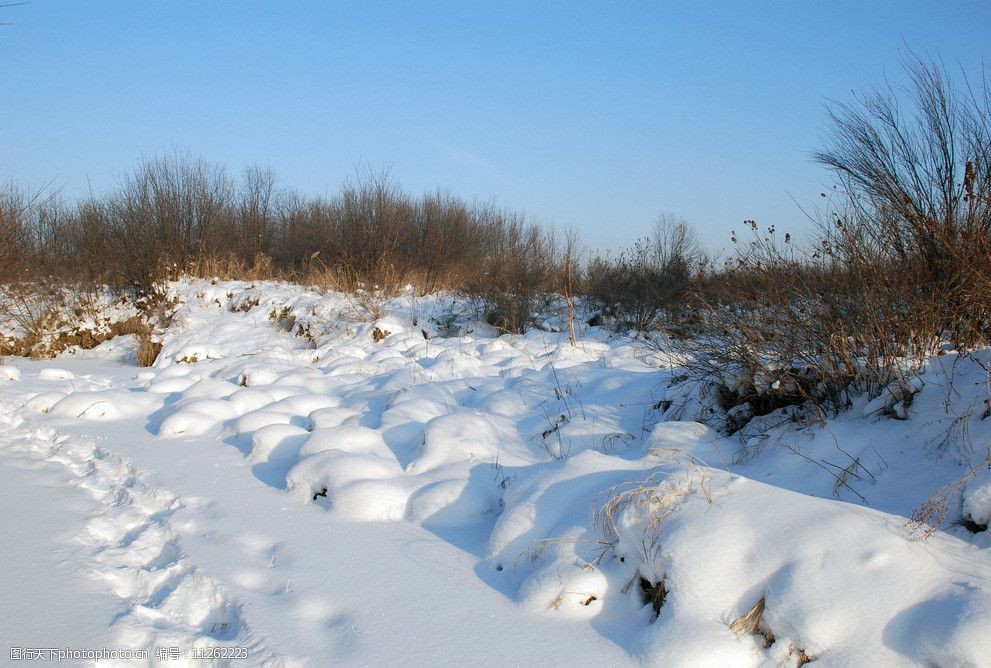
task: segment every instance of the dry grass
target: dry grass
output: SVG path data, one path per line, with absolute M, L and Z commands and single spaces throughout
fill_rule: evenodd
M 364 322 L 374 322 L 386 316 L 385 301 L 385 295 L 379 291 L 372 291 L 361 288 L 352 293 L 344 293 L 350 309 L 341 315 L 346 319 L 357 323 Z
M 766 604 L 766 597 L 762 596 L 753 607 L 730 624 L 730 628 L 737 636 L 757 635 L 761 636 L 763 640 L 763 645 L 765 649 L 769 648 L 775 641 L 775 635 L 764 625 L 763 616 Z
M 310 329 L 309 324 L 300 322 L 295 315 L 291 313 L 291 308 L 288 306 L 282 306 L 279 310 L 271 310 L 267 318 L 278 327 L 284 331 L 305 339 L 309 342 L 311 346 L 316 346 L 316 339 Z
M 762 616 L 766 605 L 766 598 L 762 596 L 755 605 L 740 617 L 733 621 L 730 625 L 730 629 L 739 636 L 748 635 L 756 633 L 760 625 Z
M 685 347 L 692 377 L 717 386 L 724 432 L 735 432 L 755 418 L 793 405 L 803 420 L 843 411 L 857 394 L 905 393 L 920 363 L 948 339 L 961 352 L 991 343 L 991 297 L 991 126 L 991 99 L 952 88 L 939 68 L 915 62 L 907 68 L 914 87 L 905 98 L 882 92 L 833 109 L 830 118 L 834 133 L 816 159 L 836 172 L 839 202 L 827 201 L 811 242 L 800 245 L 788 235 L 746 220 L 750 241 L 733 234 L 734 254 L 717 273 L 698 284 L 699 337 Z M 891 414 L 902 418 L 907 402 Z
M 915 262 L 896 262 L 880 253 L 870 255 L 861 228 L 846 228 L 830 239 L 822 238 L 823 248 L 797 248 L 787 234 L 780 238 L 772 227 L 761 231 L 754 221 L 747 221 L 754 238 L 747 244 L 737 241 L 737 254 L 722 276 L 710 279 L 699 292 L 696 327 L 702 335 L 676 344 L 689 361 L 686 366 L 689 379 L 713 387 L 714 415 L 724 421 L 715 425 L 727 434 L 740 430 L 754 418 L 789 409 L 787 417 L 797 422 L 820 421 L 849 407 L 855 396 L 865 393 L 872 398 L 885 393 L 911 399 L 912 378 L 925 358 L 937 350 L 944 321 L 932 285 L 923 281 Z
M 653 474 L 643 480 L 619 484 L 606 491 L 607 500 L 595 514 L 595 522 L 605 536 L 615 538 L 619 536 L 618 519 L 623 512 L 629 509 L 643 513 L 650 520 L 645 528 L 645 532 L 652 533 L 665 518 L 672 513 L 682 500 L 697 489 L 711 502 L 711 497 L 707 488 L 708 476 L 703 467 L 693 466 L 691 470 L 677 476 L 669 476 L 665 474 Z M 652 542 L 652 547 L 657 545 Z
M 135 336 L 138 342 L 138 363 L 144 365 L 153 363 L 162 346 L 154 340 L 156 327 L 167 327 L 175 305 L 157 293 L 137 300 L 137 313 L 118 320 L 121 313 L 136 313 L 129 297 L 122 297 L 112 304 L 108 303 L 100 290 L 93 290 L 78 286 L 60 286 L 48 283 L 31 286 L 6 286 L 0 305 L 0 316 L 19 327 L 22 332 L 21 336 L 0 340 L 0 353 L 37 359 L 51 359 L 73 348 L 89 350 L 119 336 Z
M 968 469 L 962 476 L 938 489 L 927 497 L 913 512 L 909 525 L 914 532 L 922 531 L 923 537 L 927 538 L 944 525 L 949 515 L 952 502 L 957 499 L 967 483 L 977 472 L 982 467 L 991 465 L 991 445 L 984 459 Z M 962 518 L 960 523 L 966 526 L 968 518 Z M 978 525 L 974 525 L 974 529 L 983 530 Z
M 283 278 L 284 274 L 276 270 L 270 257 L 259 250 L 250 261 L 231 253 L 224 255 L 210 255 L 202 254 L 188 261 L 186 265 L 182 267 L 174 264 L 166 266 L 159 274 L 171 274 L 171 278 L 177 278 L 181 275 L 207 279 L 238 280 L 251 281 Z
M 138 349 L 136 353 L 135 359 L 138 366 L 145 367 L 153 366 L 161 352 L 163 346 L 161 342 L 153 340 L 149 332 L 138 337 Z
M 644 605 L 650 605 L 652 610 L 652 619 L 657 619 L 666 599 L 667 591 L 664 577 L 653 584 L 647 579 L 640 575 L 639 581 L 639 585 L 643 598 Z
M 730 624 L 730 629 L 738 636 L 742 637 L 750 635 L 760 636 L 764 649 L 770 648 L 776 641 L 775 635 L 764 623 L 763 616 L 766 605 L 766 597 L 762 596 L 753 607 Z M 809 656 L 805 650 L 792 644 L 788 649 L 788 656 L 794 658 L 796 668 L 812 662 L 814 658 Z

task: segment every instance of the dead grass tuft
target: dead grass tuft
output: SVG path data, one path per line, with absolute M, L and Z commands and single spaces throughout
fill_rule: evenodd
M 706 485 L 709 477 L 701 467 L 695 467 L 683 476 L 668 476 L 664 474 L 654 474 L 642 480 L 618 484 L 606 491 L 607 500 L 595 515 L 595 520 L 601 531 L 610 538 L 616 538 L 620 535 L 617 522 L 620 514 L 630 507 L 644 513 L 650 520 L 645 530 L 651 532 L 673 511 L 678 503 L 695 490 L 697 484 L 707 499 L 711 501 Z
M 754 606 L 740 617 L 733 621 L 730 625 L 730 629 L 738 636 L 759 635 L 763 638 L 763 644 L 765 649 L 769 648 L 775 641 L 775 636 L 763 623 L 763 615 L 766 603 L 766 597 L 762 596 Z
M 796 660 L 796 668 L 800 668 L 805 665 L 814 661 L 814 658 L 809 656 L 803 648 L 792 647 L 790 650 L 789 655 L 793 655 Z
M 762 596 L 754 606 L 743 615 L 735 620 L 730 625 L 730 629 L 736 634 L 742 636 L 756 633 L 761 622 L 761 618 L 765 608 L 766 602 L 766 598 Z
M 135 359 L 138 366 L 145 367 L 153 366 L 161 352 L 163 346 L 161 342 L 153 340 L 150 332 L 138 336 L 138 349 L 136 353 Z
M 945 523 L 950 511 L 951 502 L 959 496 L 966 484 L 977 472 L 982 466 L 991 466 L 991 446 L 983 460 L 974 466 L 970 466 L 965 474 L 956 480 L 940 488 L 928 496 L 913 512 L 909 525 L 913 532 L 921 531 L 924 538 L 928 538 Z M 975 533 L 986 530 L 988 526 L 973 522 L 971 518 L 966 517 L 961 519 L 959 523 Z
M 639 581 L 639 585 L 643 598 L 643 603 L 652 607 L 652 621 L 657 619 L 666 599 L 667 591 L 664 578 L 662 578 L 656 583 L 652 583 L 641 575 Z

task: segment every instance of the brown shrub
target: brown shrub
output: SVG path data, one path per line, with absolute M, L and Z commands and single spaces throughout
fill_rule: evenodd
M 721 273 L 702 282 L 697 296 L 700 336 L 682 351 L 690 356 L 689 373 L 715 387 L 713 398 L 725 418 L 724 429 L 732 433 L 754 418 L 788 406 L 801 407 L 791 418 L 812 419 L 846 408 L 855 394 L 889 392 L 907 408 L 912 394 L 910 377 L 946 339 L 963 351 L 991 341 L 991 300 L 986 287 L 991 284 L 991 111 L 988 100 L 952 91 L 938 69 L 917 63 L 911 66 L 913 110 L 907 111 L 892 91 L 867 97 L 860 106 L 840 105 L 829 115 L 835 131 L 829 145 L 816 159 L 836 170 L 844 204 L 822 216 L 815 242 L 802 248 L 789 237 L 747 221 L 753 239 L 746 241 L 734 235 L 735 253 Z
M 975 89 L 966 82 L 956 87 L 941 67 L 915 59 L 905 65 L 910 84 L 907 90 L 882 89 L 851 104 L 835 104 L 829 114 L 833 134 L 815 159 L 835 172 L 846 201 L 847 215 L 830 217 L 832 226 L 824 237 L 825 252 L 836 251 L 846 265 L 859 261 L 862 251 L 909 276 L 938 296 L 928 308 L 938 315 L 938 330 L 924 329 L 925 336 L 937 336 L 945 329 L 960 347 L 983 345 L 989 338 L 991 259 L 991 98 L 986 89 Z
M 45 276 L 57 283 L 83 282 L 133 290 L 136 297 L 150 292 L 157 281 L 187 275 L 208 278 L 257 280 L 273 278 L 306 281 L 350 292 L 362 290 L 388 297 L 412 285 L 421 293 L 444 289 L 467 289 L 491 302 L 492 319 L 511 331 L 525 326 L 534 296 L 543 290 L 550 268 L 550 237 L 515 214 L 439 192 L 416 197 L 402 191 L 387 172 L 359 174 L 330 199 L 306 198 L 279 187 L 272 173 L 252 167 L 237 181 L 221 167 L 179 153 L 143 161 L 108 195 L 88 197 L 70 207 L 50 197 L 28 197 L 13 186 L 0 187 L 0 281 Z
M 639 240 L 630 248 L 621 252 L 617 258 L 595 256 L 588 267 L 582 289 L 586 299 L 599 312 L 598 318 L 614 320 L 620 327 L 647 331 L 659 325 L 662 318 L 683 306 L 686 296 L 694 278 L 707 262 L 695 232 L 685 221 L 668 216 L 658 218 L 653 236 Z
M 150 367 L 154 364 L 162 350 L 162 343 L 151 338 L 150 332 L 138 335 L 138 349 L 136 353 L 135 360 L 138 366 L 145 367 Z
M 522 333 L 530 327 L 537 311 L 560 286 L 560 277 L 563 273 L 560 264 L 560 255 L 553 233 L 527 222 L 518 214 L 506 213 L 495 218 L 502 234 L 491 254 L 487 256 L 467 279 L 466 292 L 480 303 L 488 323 L 505 333 Z

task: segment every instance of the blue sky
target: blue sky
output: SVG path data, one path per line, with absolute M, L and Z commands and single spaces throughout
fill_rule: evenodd
M 808 225 L 798 206 L 814 206 L 830 176 L 809 160 L 825 132 L 823 104 L 891 79 L 901 80 L 899 62 L 910 50 L 939 56 L 950 69 L 978 72 L 987 52 L 991 2 L 709 2 L 705 3 L 361 2 L 167 2 L 34 0 L 28 5 L 0 9 L 0 57 L 0 178 L 35 186 L 54 180 L 69 197 L 107 190 L 142 157 L 178 150 L 226 164 L 234 174 L 252 163 L 271 167 L 284 183 L 308 194 L 331 194 L 357 168 L 388 168 L 410 192 L 441 189 L 523 210 L 541 222 L 578 229 L 591 247 L 614 248 L 648 232 L 658 212 L 675 213 L 693 222 L 711 248 L 726 247 L 730 230 L 749 217 L 798 234 Z

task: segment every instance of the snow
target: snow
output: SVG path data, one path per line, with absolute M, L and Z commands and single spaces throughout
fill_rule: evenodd
M 683 662 L 680 640 L 687 626 L 704 647 L 724 647 L 710 657 L 715 664 L 758 665 L 760 657 L 754 657 L 752 643 L 726 643 L 726 624 L 765 597 L 764 623 L 777 639 L 764 660 L 777 661 L 782 648 L 794 648 L 838 666 L 861 663 L 866 646 L 872 648 L 872 660 L 885 666 L 901 663 L 907 655 L 927 665 L 978 664 L 986 658 L 991 612 L 987 605 L 991 590 L 986 557 L 964 541 L 940 534 L 924 542 L 905 541 L 903 518 L 831 500 L 817 499 L 722 472 L 706 471 L 707 479 L 681 481 L 673 488 L 680 497 L 660 525 L 652 528 L 653 517 L 620 517 L 617 550 L 654 579 L 663 577 L 668 584 L 668 598 L 646 641 L 647 651 L 667 665 Z M 942 614 L 939 610 L 968 610 L 935 634 L 930 627 Z M 760 532 L 751 531 L 754 515 L 766 517 Z M 713 549 L 713 535 L 721 545 L 732 545 L 732 550 Z M 645 531 L 656 551 L 643 549 Z M 765 516 L 768 508 L 778 509 L 773 517 Z M 671 486 L 657 494 L 673 494 Z
M 0 383 L 4 383 L 15 382 L 21 379 L 21 373 L 18 368 L 11 366 L 0 366 Z
M 0 454 L 0 486 L 3 490 L 3 511 L 0 515 L 0 531 L 4 537 L 3 559 L 6 567 L 2 582 L 3 601 L 0 605 L 0 654 L 6 662 L 10 646 L 49 647 L 57 639 L 60 645 L 82 647 L 107 645 L 111 631 L 107 623 L 120 609 L 119 601 L 101 582 L 85 577 L 85 554 L 71 539 L 90 515 L 101 510 L 101 506 L 87 492 L 72 485 L 73 476 L 61 464 L 33 457 L 24 451 L 25 441 L 11 439 L 9 432 L 3 431 L 5 446 Z M 85 614 L 81 614 L 74 604 L 85 604 Z M 74 593 L 67 606 L 66 594 Z
M 973 476 L 966 484 L 963 496 L 963 516 L 976 524 L 987 527 L 991 522 L 991 462 L 976 470 Z
M 991 475 L 986 461 L 991 422 L 984 419 L 988 350 L 974 357 L 935 356 L 905 396 L 890 393 L 817 426 L 768 420 L 727 438 L 701 410 L 700 388 L 674 384 L 679 360 L 639 338 L 583 327 L 573 348 L 552 315 L 545 329 L 498 337 L 453 295 L 403 295 L 378 305 L 383 315 L 364 321 L 352 298 L 281 283 L 179 281 L 168 288 L 180 304 L 156 365 L 143 371 L 132 366 L 129 347 L 108 345 L 42 363 L 10 358 L 0 368 L 0 478 L 14 504 L 0 512 L 0 525 L 25 537 L 1 574 L 3 636 L 9 646 L 230 647 L 248 647 L 247 665 L 514 664 L 799 665 L 982 665 L 991 651 L 991 536 L 980 528 L 991 516 Z M 58 614 L 48 616 L 30 592 L 58 589 Z M 943 521 L 935 532 L 909 520 L 920 507 Z M 54 481 L 66 492 L 56 505 L 44 503 Z M 741 632 L 734 622 L 753 609 L 758 621 Z

